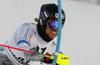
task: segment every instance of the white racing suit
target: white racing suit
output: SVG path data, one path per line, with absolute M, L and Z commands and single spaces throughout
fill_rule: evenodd
M 14 47 L 19 48 L 27 50 L 29 50 L 33 48 L 37 48 L 37 50 L 39 53 L 46 54 L 46 53 L 53 54 L 55 52 L 57 39 L 56 37 L 52 40 L 49 42 L 44 41 L 39 35 L 37 31 L 37 24 L 33 23 L 25 23 L 21 25 L 16 31 L 13 36 L 11 36 L 5 44 L 6 45 L 8 45 Z M 29 65 L 30 65 L 30 61 L 34 61 L 32 62 L 37 61 L 39 61 L 43 58 L 38 56 L 37 57 L 25 56 L 23 51 L 21 51 L 9 48 L 4 47 L 4 49 L 3 54 L 7 55 L 8 59 L 12 60 L 10 61 L 14 63 L 14 65 L 26 65 L 24 64 Z

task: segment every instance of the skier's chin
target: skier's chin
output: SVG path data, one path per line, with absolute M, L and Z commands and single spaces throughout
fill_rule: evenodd
M 53 35 L 48 37 L 52 38 L 50 39 L 54 39 L 57 35 Z

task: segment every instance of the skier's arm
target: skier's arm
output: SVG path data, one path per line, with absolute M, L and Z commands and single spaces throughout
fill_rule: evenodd
M 34 49 L 32 50 L 30 46 L 31 44 L 30 45 L 30 40 L 31 36 L 34 36 L 34 31 L 32 27 L 31 28 L 30 24 L 26 23 L 22 25 L 16 30 L 16 31 L 14 35 L 14 39 L 17 44 L 19 48 L 31 51 L 36 52 L 36 50 Z M 37 55 L 32 54 L 24 52 L 22 52 L 25 57 L 26 58 L 30 60 L 39 61 L 44 57 L 41 57 Z
M 26 23 L 23 24 L 18 28 L 14 34 L 14 36 L 13 37 L 18 47 L 22 49 L 29 50 L 30 46 L 30 36 L 34 35 L 33 34 L 33 31 L 31 27 L 30 28 L 30 24 Z

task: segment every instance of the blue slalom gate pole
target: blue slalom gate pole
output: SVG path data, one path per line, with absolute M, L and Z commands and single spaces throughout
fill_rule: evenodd
M 57 42 L 55 54 L 54 59 L 52 65 L 55 65 L 56 63 L 59 51 L 61 38 L 61 30 L 62 18 L 62 13 L 61 4 L 61 0 L 58 0 L 58 33 Z

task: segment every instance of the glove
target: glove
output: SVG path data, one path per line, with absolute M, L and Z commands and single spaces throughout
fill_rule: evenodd
M 44 57 L 42 61 L 40 61 L 48 64 L 52 64 L 53 60 L 54 59 L 50 59 L 49 57 Z M 51 56 L 50 54 L 46 54 L 44 55 Z M 58 65 L 57 62 L 56 65 Z
M 51 59 L 48 57 L 44 57 L 42 61 L 43 62 L 49 64 L 51 64 L 53 61 L 53 59 Z M 50 54 L 46 54 L 48 56 L 52 56 Z
M 69 57 L 63 54 L 59 53 L 58 56 L 56 63 L 56 65 L 69 65 L 70 59 Z M 45 56 L 42 61 L 43 62 L 48 64 L 52 64 L 54 58 L 52 54 L 52 56 L 51 55 L 49 54 L 45 54 L 47 55 L 46 58 Z M 50 57 L 47 57 L 48 56 L 50 56 L 52 57 L 48 58 Z

